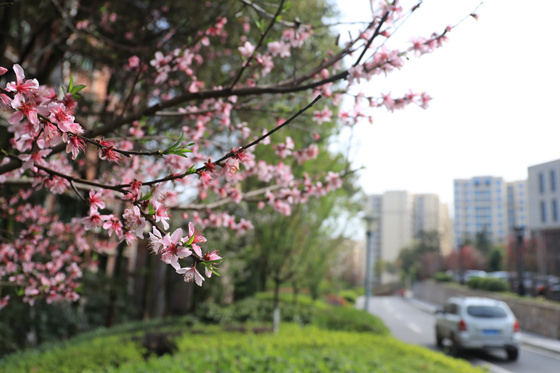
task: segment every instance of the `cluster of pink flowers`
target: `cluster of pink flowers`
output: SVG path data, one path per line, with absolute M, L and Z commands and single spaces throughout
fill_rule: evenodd
M 150 245 L 154 253 L 161 255 L 163 261 L 173 266 L 177 273 L 184 275 L 185 282 L 194 282 L 201 287 L 204 278 L 197 269 L 197 263 L 204 265 L 206 277 L 211 277 L 215 265 L 219 263 L 222 259 L 216 250 L 202 254 L 202 248 L 197 244 L 206 242 L 206 238 L 198 231 L 194 227 L 193 223 L 189 223 L 189 231 L 187 236 L 183 236 L 183 230 L 180 228 L 176 229 L 171 235 L 168 233 L 162 236 L 161 232 L 154 227 L 153 232 L 149 233 L 150 239 Z M 181 267 L 179 260 L 192 256 L 193 263 L 186 267 Z
M 22 203 L 16 209 L 9 207 L 9 202 L 0 197 L 0 219 L 9 216 L 17 216 L 17 223 L 23 226 L 20 235 L 12 242 L 0 243 L 0 277 L 23 288 L 23 300 L 32 304 L 37 297 L 46 298 L 47 302 L 78 299 L 77 287 L 82 276 L 82 260 L 81 253 L 90 249 L 85 236 L 85 232 L 78 220 L 74 219 L 69 223 L 61 223 L 56 216 L 49 215 L 44 208 L 26 203 Z M 9 297 L 4 297 L 0 302 L 0 309 L 7 304 Z

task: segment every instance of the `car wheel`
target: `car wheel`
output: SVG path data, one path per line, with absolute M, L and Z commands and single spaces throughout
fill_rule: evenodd
M 458 357 L 460 354 L 461 349 L 455 340 L 454 336 L 451 336 L 450 338 L 446 340 L 446 342 L 444 346 L 444 352 L 449 355 L 453 357 Z
M 443 338 L 439 333 L 437 327 L 436 328 L 435 332 L 436 338 L 436 344 L 439 348 L 443 347 Z
M 519 353 L 519 349 L 516 347 L 509 347 L 505 349 L 507 354 L 508 360 L 512 361 L 516 361 L 518 359 Z

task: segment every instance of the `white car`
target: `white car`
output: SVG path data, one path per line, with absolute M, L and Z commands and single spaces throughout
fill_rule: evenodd
M 451 297 L 443 309 L 436 310 L 436 318 L 435 331 L 437 346 L 445 348 L 451 355 L 458 355 L 461 350 L 499 348 L 505 349 L 509 360 L 517 360 L 519 353 L 519 333 L 520 329 L 518 321 L 509 307 L 505 302 L 488 298 L 474 297 Z

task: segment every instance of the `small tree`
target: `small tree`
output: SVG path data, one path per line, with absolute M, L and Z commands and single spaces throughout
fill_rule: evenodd
M 258 3 L 247 0 L 191 2 L 151 1 L 148 7 L 145 2 L 65 1 L 43 1 L 30 6 L 22 1 L 0 7 L 4 33 L 0 39 L 2 84 L 0 88 L 2 154 L 0 164 L 0 212 L 3 234 L 0 243 L 0 277 L 18 289 L 10 293 L 30 303 L 40 296 L 52 301 L 79 298 L 78 289 L 82 271 L 95 266 L 91 251 L 112 251 L 119 245 L 131 246 L 138 240 L 148 239 L 150 249 L 185 280 L 200 285 L 216 272 L 223 255 L 215 248 L 202 250 L 206 239 L 201 231 L 208 227 L 227 228 L 241 234 L 253 228 L 252 222 L 225 209 L 227 205 L 243 203 L 267 204 L 277 212 L 288 216 L 292 207 L 339 188 L 348 170 L 336 173 L 327 168 L 312 174 L 295 175 L 285 159 L 303 163 L 315 157 L 318 147 L 279 137 L 283 128 L 298 122 L 300 116 L 312 114 L 315 127 L 302 129 L 312 138 L 321 137 L 321 125 L 327 121 L 352 126 L 364 119 L 372 121 L 371 109 L 383 108 L 392 111 L 414 104 L 426 109 L 431 98 L 425 93 L 363 95 L 356 88 L 360 82 L 382 77 L 403 66 L 413 55 L 420 56 L 441 47 L 454 25 L 427 36 L 414 38 L 410 45 L 391 45 L 392 34 L 421 4 L 404 13 L 397 1 L 373 3 L 371 19 L 339 47 L 321 18 L 328 14 L 321 1 L 289 2 L 282 0 Z M 256 159 L 255 148 L 269 145 L 279 160 L 273 164 Z M 348 93 L 355 102 L 354 107 L 333 117 L 334 109 Z M 257 189 L 243 190 L 243 181 L 254 176 L 265 184 Z M 269 118 L 264 128 L 255 124 L 256 113 Z M 332 50 L 316 49 L 329 39 Z M 62 195 L 73 198 L 72 204 L 64 204 Z M 1 306 L 7 304 L 8 296 L 2 297 Z

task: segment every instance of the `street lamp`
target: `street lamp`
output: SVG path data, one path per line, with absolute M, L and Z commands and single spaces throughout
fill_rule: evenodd
M 518 226 L 513 228 L 516 238 L 516 249 L 517 269 L 518 289 L 517 287 L 518 295 L 525 296 L 525 291 L 523 275 L 523 265 L 521 248 L 523 241 L 523 236 L 524 226 Z
M 368 312 L 369 306 L 369 298 L 371 297 L 372 289 L 372 279 L 374 259 L 373 250 L 373 239 L 375 228 L 376 228 L 377 218 L 373 216 L 368 214 L 363 218 L 366 224 L 366 280 L 365 278 L 366 297 L 364 307 L 365 311 Z

